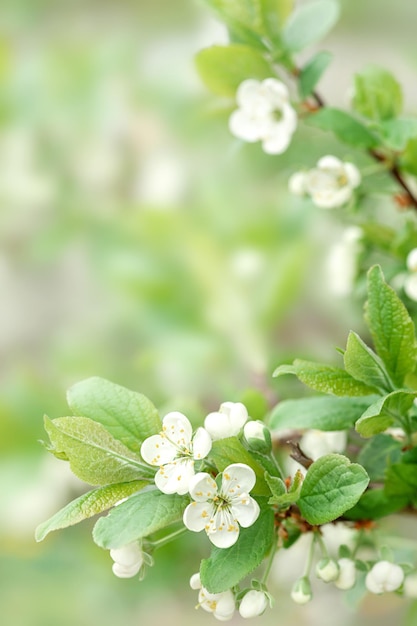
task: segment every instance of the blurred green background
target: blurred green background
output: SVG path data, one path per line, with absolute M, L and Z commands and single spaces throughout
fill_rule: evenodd
M 312 130 L 298 130 L 297 139 L 283 156 L 265 156 L 257 145 L 243 145 L 228 134 L 227 121 L 233 103 L 209 95 L 196 76 L 192 56 L 203 47 L 227 41 L 224 29 L 197 0 L 72 0 L 2 0 L 0 7 L 0 370 L 0 605 L 3 625 L 48 626 L 172 623 L 211 623 L 214 618 L 193 608 L 197 599 L 187 584 L 207 546 L 195 536 L 162 550 L 144 581 L 116 579 L 111 572 L 111 557 L 92 543 L 90 522 L 50 537 L 38 546 L 33 539 L 34 527 L 82 491 L 83 486 L 69 475 L 65 464 L 48 457 L 38 440 L 43 438 L 42 414 L 57 417 L 66 414 L 65 391 L 72 383 L 95 374 L 147 394 L 162 412 L 176 408 L 197 422 L 224 400 L 248 400 L 260 389 L 270 404 L 301 390 L 291 381 L 273 381 L 270 375 L 277 364 L 297 356 L 334 359 L 334 345 L 342 345 L 349 327 L 361 331 L 361 302 L 335 298 L 322 274 L 330 241 L 337 240 L 344 226 L 342 218 L 318 211 L 307 202 L 289 197 L 286 186 L 289 175 L 299 167 L 312 165 L 325 151 L 361 162 L 362 157 Z M 398 74 L 405 90 L 407 111 L 417 111 L 415 29 L 417 6 L 408 0 L 370 0 L 360 3 L 342 2 L 342 20 L 322 46 L 334 52 L 336 57 L 321 87 L 328 101 L 346 107 L 353 72 L 369 62 L 379 62 Z M 287 600 L 291 581 L 281 581 L 276 609 L 258 622 L 330 626 L 337 610 L 339 624 L 391 624 L 410 607 L 393 596 L 364 602 L 358 619 L 340 594 L 329 594 L 301 610 Z M 378 199 L 381 213 L 388 201 Z

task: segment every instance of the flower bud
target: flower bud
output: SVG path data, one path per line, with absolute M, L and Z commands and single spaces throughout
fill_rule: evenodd
M 291 596 L 292 600 L 298 604 L 302 605 L 308 603 L 312 598 L 312 593 L 311 586 L 310 582 L 308 578 L 304 576 L 297 581 L 294 585 L 291 592 Z
M 316 576 L 325 582 L 330 582 L 334 581 L 338 578 L 339 574 L 339 566 L 335 560 L 329 558 L 325 558 L 320 560 L 317 564 L 316 569 Z
M 225 402 L 221 404 L 219 411 L 210 413 L 205 418 L 204 426 L 210 435 L 213 441 L 232 436 L 238 435 L 248 418 L 248 412 L 246 408 L 242 403 Z
M 140 571 L 145 560 L 141 545 L 137 541 L 123 546 L 120 548 L 110 550 L 110 555 L 114 562 L 112 570 L 115 575 L 120 578 L 129 578 L 135 576 Z
M 417 573 L 413 573 L 405 578 L 404 583 L 404 593 L 407 597 L 412 598 L 417 598 Z
M 268 599 L 266 595 L 263 591 L 252 589 L 245 594 L 241 601 L 239 608 L 239 612 L 242 618 L 249 618 L 258 616 L 263 614 L 268 604 Z
M 271 453 L 271 437 L 268 429 L 262 421 L 253 421 L 253 420 L 246 423 L 243 430 L 245 439 L 252 450 L 265 454 Z
M 365 580 L 365 584 L 367 588 L 371 593 L 378 594 L 397 590 L 402 584 L 404 580 L 404 571 L 400 566 L 384 560 L 376 563 L 368 573 Z
M 351 588 L 355 585 L 356 579 L 356 571 L 355 564 L 353 560 L 348 558 L 340 558 L 337 563 L 339 567 L 339 574 L 334 583 L 336 587 L 342 590 L 347 590 Z

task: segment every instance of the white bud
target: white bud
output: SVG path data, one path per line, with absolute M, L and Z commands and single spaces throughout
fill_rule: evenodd
M 338 578 L 340 570 L 337 562 L 332 559 L 328 558 L 324 558 L 317 563 L 316 569 L 316 573 L 318 577 L 325 582 L 330 582 L 334 581 Z
M 302 577 L 295 583 L 293 587 L 291 592 L 291 596 L 292 600 L 298 604 L 302 605 L 308 603 L 312 598 L 312 592 L 310 582 L 307 577 Z
M 125 566 L 119 563 L 113 563 L 112 570 L 115 575 L 120 578 L 130 578 L 134 576 L 138 573 L 141 568 L 142 563 L 137 563 L 130 566 Z
M 221 404 L 219 411 L 208 414 L 205 419 L 204 426 L 213 440 L 217 440 L 239 434 L 248 418 L 248 412 L 245 406 L 241 403 L 226 402 Z
M 242 598 L 239 608 L 239 612 L 242 618 L 249 618 L 258 616 L 263 614 L 268 604 L 268 598 L 264 592 L 252 589 Z
M 404 593 L 407 597 L 412 598 L 417 598 L 417 573 L 413 573 L 405 578 L 404 583 Z
M 127 567 L 131 567 L 138 563 L 142 564 L 143 560 L 143 553 L 141 548 L 138 543 L 135 542 L 125 545 L 120 548 L 110 550 L 110 555 L 113 560 L 120 565 Z
M 355 585 L 356 579 L 356 571 L 355 564 L 353 560 L 348 558 L 342 558 L 337 561 L 339 568 L 339 574 L 337 578 L 334 582 L 336 587 L 342 590 L 347 590 L 351 588 Z
M 404 580 L 404 572 L 400 566 L 384 560 L 376 563 L 368 573 L 365 580 L 365 584 L 367 588 L 371 593 L 378 594 L 397 590 L 402 584 Z
M 191 589 L 196 590 L 201 589 L 202 585 L 201 582 L 200 573 L 198 572 L 194 574 L 191 577 L 189 582 Z
M 306 176 L 304 172 L 296 172 L 289 178 L 288 185 L 289 190 L 292 194 L 303 196 L 306 192 Z
M 406 264 L 409 271 L 413 272 L 417 271 L 417 248 L 413 248 L 408 254 L 406 260 Z

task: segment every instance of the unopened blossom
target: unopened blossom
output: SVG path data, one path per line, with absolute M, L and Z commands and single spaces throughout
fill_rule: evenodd
M 249 494 L 256 481 L 255 473 L 248 465 L 237 463 L 227 466 L 221 476 L 221 485 L 219 489 L 216 482 L 208 473 L 202 472 L 198 473 L 190 480 L 189 492 L 194 501 L 186 507 L 183 517 L 184 524 L 190 531 L 199 532 L 204 530 L 213 544 L 220 548 L 227 548 L 237 542 L 240 530 L 239 525 L 243 527 L 249 527 L 257 520 L 260 510 L 257 502 Z
M 270 452 L 272 447 L 271 442 L 271 436 L 269 430 L 263 422 L 251 420 L 247 422 L 244 426 L 243 432 L 250 449 L 266 454 Z
M 413 248 L 407 256 L 406 263 L 408 271 L 409 272 L 404 281 L 403 287 L 406 294 L 411 300 L 417 301 L 417 248 Z
M 338 578 L 340 570 L 339 566 L 335 560 L 329 558 L 325 558 L 320 560 L 317 564 L 316 569 L 316 576 L 325 582 L 330 582 L 334 581 Z
M 346 204 L 351 198 L 356 187 L 358 187 L 361 181 L 361 176 L 359 171 L 355 165 L 349 162 L 344 162 L 334 156 L 328 155 L 319 160 L 315 167 L 305 172 L 298 172 L 291 177 L 289 181 L 289 188 L 291 192 L 297 195 L 309 195 L 316 206 L 327 209 L 336 208 Z
M 269 601 L 267 596 L 264 591 L 252 589 L 245 594 L 242 599 L 240 603 L 239 610 L 241 617 L 245 618 L 249 618 L 258 616 L 263 614 L 268 605 Z
M 334 296 L 341 297 L 345 297 L 351 294 L 353 290 L 358 268 L 358 258 L 362 248 L 361 240 L 363 236 L 363 230 L 355 225 L 345 229 L 340 240 L 336 241 L 331 247 L 328 254 L 325 267 L 329 289 Z
M 120 578 L 129 578 L 137 575 L 144 563 L 144 554 L 141 545 L 137 542 L 133 542 L 123 546 L 120 548 L 110 550 L 110 555 L 114 562 L 112 569 L 115 575 Z
M 300 447 L 306 456 L 315 461 L 322 456 L 332 453 L 342 453 L 345 449 L 347 441 L 347 436 L 345 431 L 323 431 L 312 429 L 305 432 L 302 436 L 299 443 Z
M 355 585 L 356 579 L 356 572 L 355 563 L 352 559 L 348 558 L 342 558 L 337 561 L 339 568 L 339 574 L 337 578 L 334 582 L 336 587 L 342 590 L 346 590 L 350 589 Z
M 247 142 L 261 141 L 263 150 L 269 154 L 281 154 L 287 149 L 297 125 L 297 115 L 290 103 L 288 90 L 285 84 L 275 78 L 269 78 L 261 82 L 254 79 L 249 79 L 242 82 L 238 88 L 236 95 L 238 109 L 233 112 L 229 120 L 229 129 L 233 135 Z
M 227 621 L 231 619 L 234 613 L 235 607 L 235 600 L 233 592 L 230 590 L 218 593 L 210 593 L 201 585 L 200 573 L 195 573 L 190 580 L 190 585 L 192 589 L 199 590 L 197 609 L 199 606 L 206 611 L 212 613 L 217 620 L 222 621 Z
M 311 587 L 310 580 L 305 576 L 296 581 L 293 587 L 291 592 L 291 596 L 292 600 L 298 604 L 302 605 L 308 603 L 312 598 L 312 592 Z
M 212 442 L 210 435 L 204 428 L 198 428 L 193 437 L 191 423 L 181 412 L 171 412 L 164 417 L 162 424 L 163 428 L 161 432 L 146 439 L 141 446 L 141 454 L 143 459 L 151 465 L 160 467 L 155 476 L 155 484 L 163 493 L 170 494 L 176 493 L 182 495 L 187 493 L 190 479 L 195 475 L 194 465 L 195 461 L 205 458 L 211 450 Z
M 404 572 L 401 567 L 388 561 L 383 560 L 376 563 L 368 573 L 365 580 L 365 584 L 369 592 L 376 594 L 380 594 L 397 590 L 402 584 L 404 580 Z
M 237 402 L 225 402 L 221 404 L 219 411 L 210 413 L 206 417 L 204 423 L 204 427 L 211 436 L 212 440 L 216 440 L 238 435 L 248 419 L 248 412 L 244 404 Z

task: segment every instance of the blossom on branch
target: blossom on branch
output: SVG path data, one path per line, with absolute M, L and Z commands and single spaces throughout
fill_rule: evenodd
M 160 467 L 155 476 L 155 484 L 163 493 L 170 494 L 176 493 L 182 495 L 187 493 L 190 479 L 195 475 L 194 466 L 195 460 L 200 460 L 206 457 L 211 450 L 212 442 L 210 435 L 203 427 L 198 428 L 193 437 L 191 423 L 181 412 L 171 412 L 165 416 L 162 423 L 163 429 L 160 433 L 146 438 L 141 447 L 141 456 L 148 464 Z
M 213 544 L 220 548 L 227 548 L 236 543 L 240 533 L 239 525 L 243 527 L 250 527 L 257 519 L 260 512 L 259 505 L 249 494 L 256 481 L 255 473 L 248 465 L 238 463 L 227 466 L 221 476 L 221 484 L 219 488 L 216 482 L 208 473 L 200 472 L 191 479 L 189 487 L 190 494 L 194 501 L 186 507 L 183 517 L 184 524 L 190 531 L 199 532 L 204 530 Z
M 208 612 L 213 613 L 214 617 L 220 621 L 227 621 L 231 619 L 234 613 L 235 607 L 235 600 L 233 592 L 230 590 L 218 593 L 210 593 L 201 585 L 200 573 L 195 573 L 190 580 L 190 587 L 195 590 L 199 590 L 198 600 L 198 604 L 196 608 L 202 607 L 201 608 Z
M 328 155 L 321 158 L 317 163 L 316 167 L 306 172 L 298 172 L 292 175 L 289 180 L 289 190 L 296 195 L 309 195 L 316 206 L 327 209 L 336 208 L 346 204 L 351 198 L 356 187 L 358 187 L 361 181 L 361 176 L 357 167 L 353 164 L 349 162 L 343 162 L 335 156 Z
M 244 425 L 248 419 L 248 412 L 245 406 L 239 402 L 225 402 L 221 404 L 219 411 L 210 413 L 205 417 L 204 427 L 208 432 L 213 440 L 216 440 L 238 435 Z
M 276 78 L 269 78 L 261 82 L 254 79 L 249 79 L 242 82 L 238 88 L 236 96 L 237 103 L 239 108 L 233 112 L 229 120 L 229 129 L 233 135 L 248 142 L 261 141 L 263 150 L 269 154 L 281 154 L 287 149 L 297 125 L 297 115 L 289 100 L 289 94 L 286 85 Z
M 114 562 L 112 569 L 115 575 L 120 578 L 129 578 L 138 574 L 143 565 L 145 560 L 141 545 L 137 542 L 133 542 L 119 548 L 110 550 L 110 555 Z
M 269 602 L 269 598 L 264 591 L 252 589 L 247 592 L 243 597 L 240 603 L 239 610 L 241 617 L 245 618 L 249 618 L 258 616 L 263 614 L 267 607 Z
M 376 563 L 368 573 L 365 580 L 365 584 L 369 592 L 376 594 L 380 594 L 397 590 L 402 584 L 404 580 L 404 571 L 400 566 L 385 560 Z

